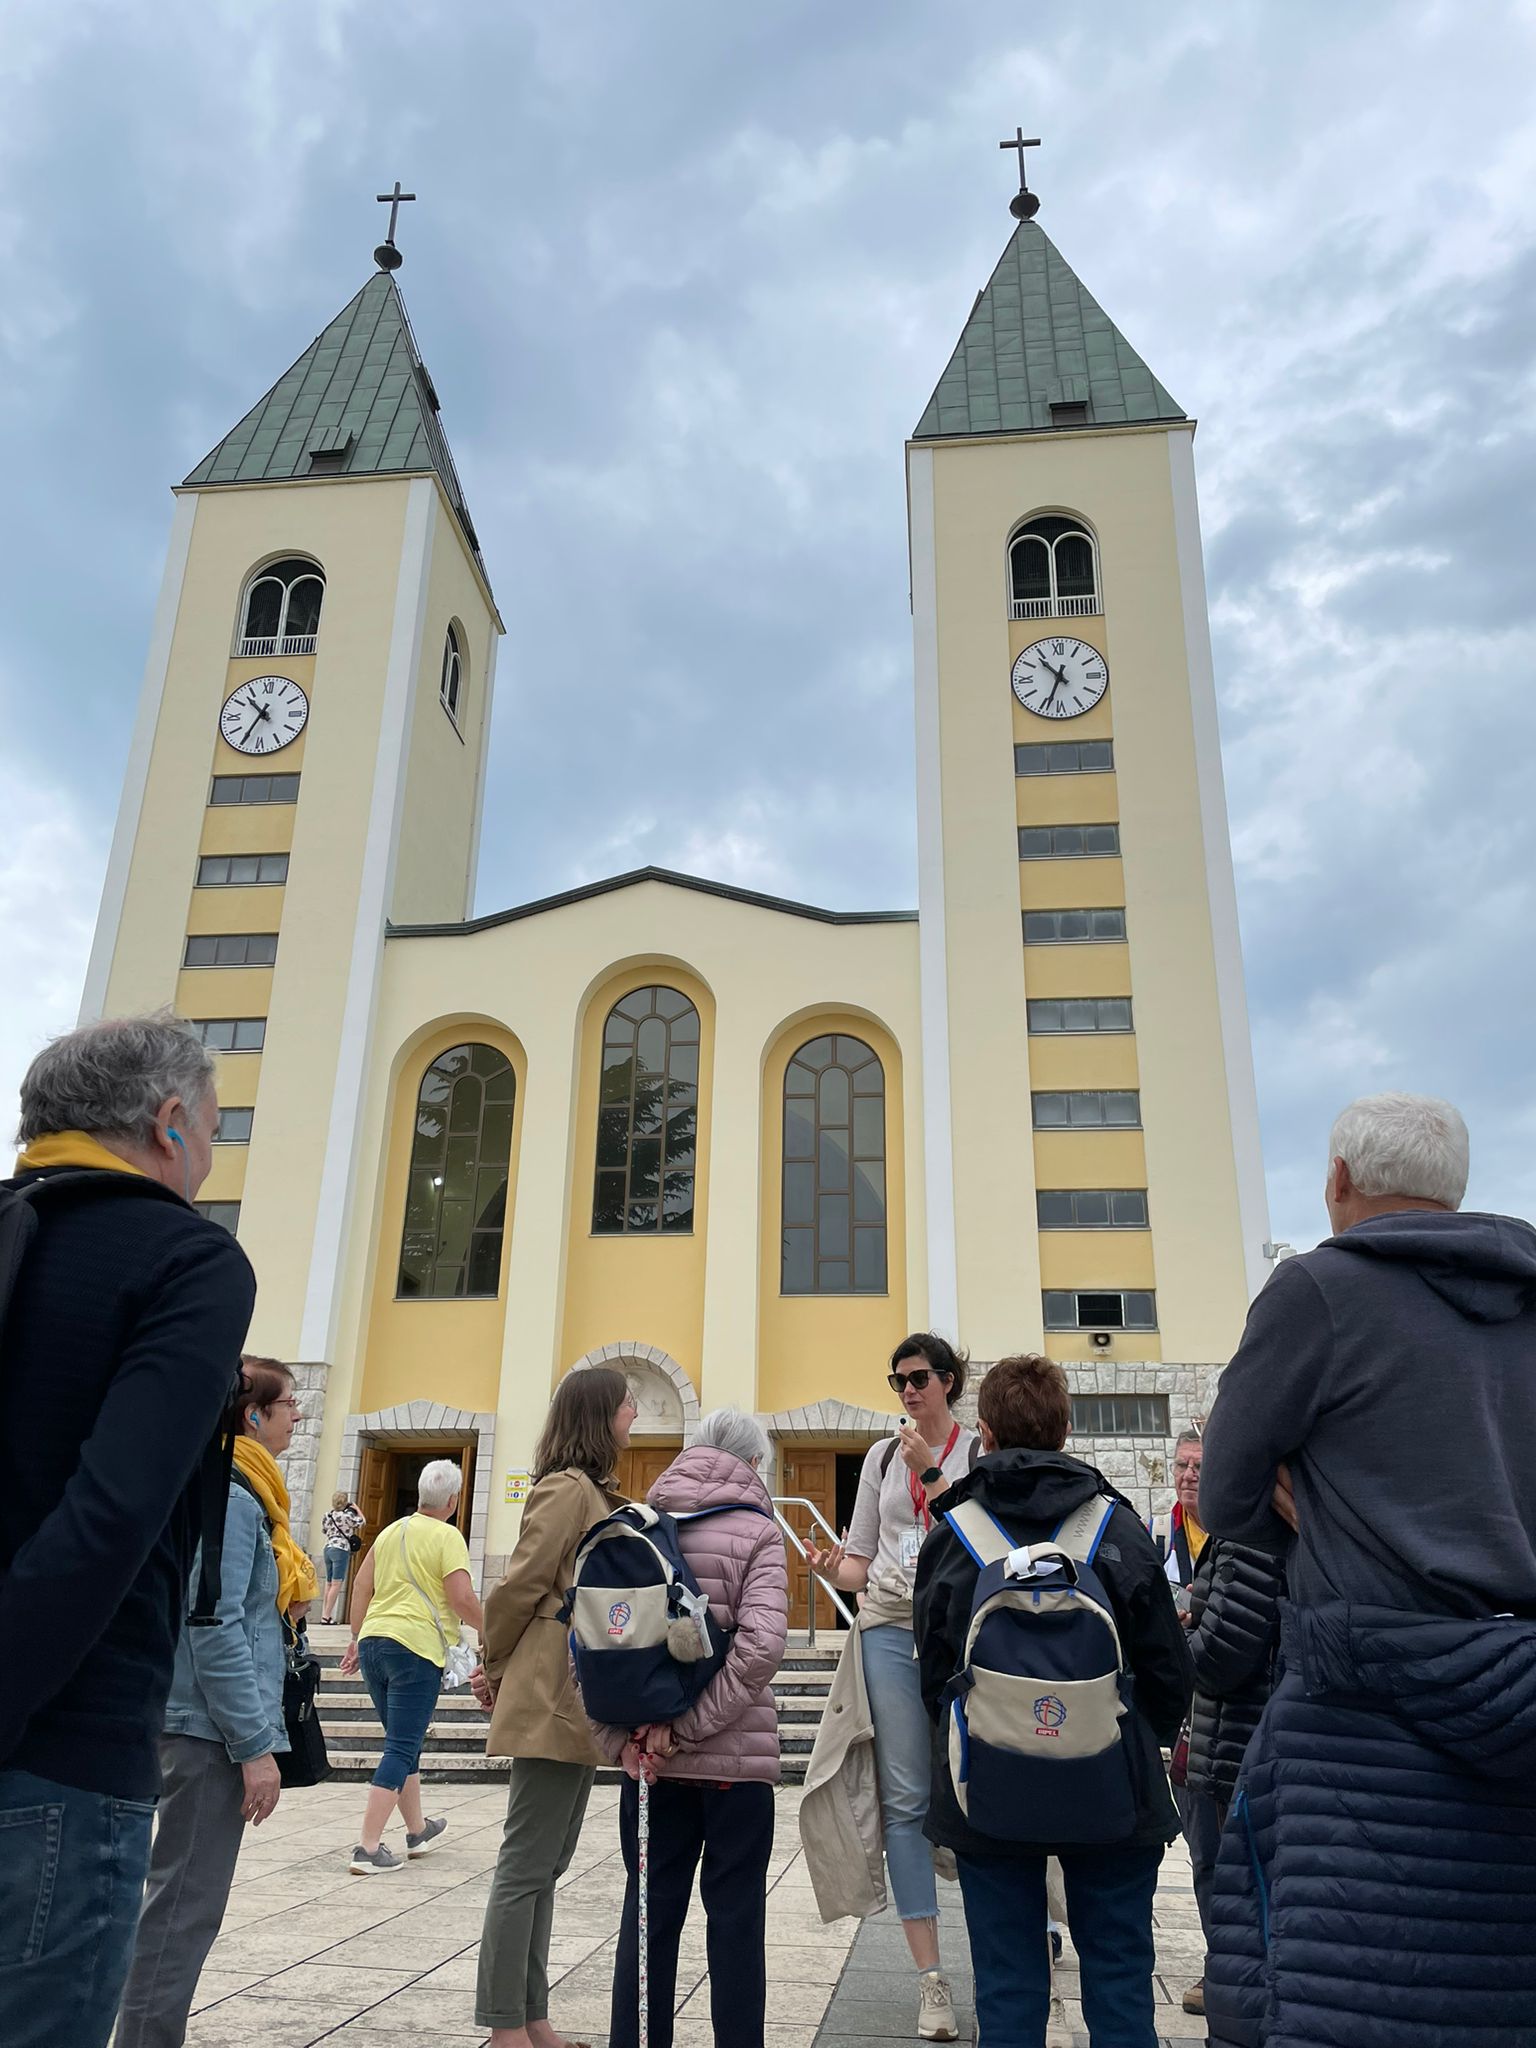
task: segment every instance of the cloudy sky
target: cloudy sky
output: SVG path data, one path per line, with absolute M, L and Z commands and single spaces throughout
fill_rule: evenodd
M 43 1035 L 74 1020 L 177 480 L 281 372 L 369 274 L 381 190 L 398 174 L 421 197 L 403 218 L 404 286 L 505 613 L 480 909 L 651 861 L 848 908 L 916 901 L 902 447 L 1009 232 L 1010 165 L 996 139 L 1025 123 L 1048 233 L 1201 428 L 1197 441 L 1232 823 L 1276 1235 L 1314 1241 L 1326 1119 L 1352 1093 L 1401 1085 L 1454 1096 L 1473 1125 L 1476 1205 L 1527 1213 L 1536 1203 L 1536 1107 L 1531 1090 L 1536 610 L 1530 568 L 1536 417 L 1536 5 L 1490 0 L 1045 5 L 1043 0 L 769 0 L 753 9 L 674 0 L 468 0 L 427 8 L 381 0 L 7 0 L 0 92 L 0 390 L 8 537 L 0 565 L 0 1102 Z

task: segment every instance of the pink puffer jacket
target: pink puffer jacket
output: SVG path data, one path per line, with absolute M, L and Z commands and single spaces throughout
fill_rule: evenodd
M 787 1637 L 787 1576 L 783 1535 L 773 1519 L 769 1492 L 751 1466 L 720 1450 L 698 1445 L 681 1453 L 649 1490 L 649 1504 L 667 1513 L 686 1514 L 732 1501 L 744 1504 L 742 1513 L 712 1515 L 697 1524 L 681 1524 L 680 1546 L 709 1603 L 713 1621 L 735 1629 L 723 1667 L 689 1712 L 672 1725 L 677 1751 L 660 1764 L 659 1775 L 689 1780 L 780 1782 L 779 1735 L 771 1682 L 784 1656 Z M 609 1761 L 617 1761 L 629 1731 L 593 1724 L 594 1739 Z

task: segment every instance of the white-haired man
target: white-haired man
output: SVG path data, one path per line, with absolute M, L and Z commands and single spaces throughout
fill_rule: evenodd
M 1325 1194 L 1334 1236 L 1280 1266 L 1253 1305 L 1241 1346 L 1225 1374 L 1206 1431 L 1200 1510 L 1213 1537 L 1291 1549 L 1282 1677 L 1249 1750 L 1221 1850 L 1205 2001 L 1214 2043 L 1343 2043 L 1349 2048 L 1442 2048 L 1446 2040 L 1527 2041 L 1536 2004 L 1536 1230 L 1510 1217 L 1458 1213 L 1469 1171 L 1467 1128 L 1447 1102 L 1392 1093 L 1355 1101 L 1334 1125 Z
M 62 1036 L 37 1056 L 22 1083 L 18 1171 L 0 1190 L 0 1890 L 0 2039 L 7 2048 L 100 2048 L 111 2033 L 136 1928 L 160 1778 L 158 1746 L 202 1514 L 198 1475 L 234 1386 L 255 1294 L 251 1266 L 230 1234 L 190 1206 L 209 1169 L 218 1114 L 212 1058 L 183 1023 L 157 1015 L 104 1022 Z M 220 1518 L 228 1480 L 216 1462 L 206 1492 Z

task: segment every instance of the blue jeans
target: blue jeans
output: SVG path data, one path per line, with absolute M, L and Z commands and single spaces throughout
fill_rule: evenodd
M 865 1681 L 873 1717 L 875 1758 L 886 1858 L 897 1911 L 902 1920 L 936 1918 L 938 1908 L 932 1849 L 923 1832 L 930 1794 L 932 1729 L 921 1695 L 912 1629 L 888 1624 L 860 1630 Z
M 1092 2048 L 1157 2048 L 1153 1991 L 1154 1945 L 1152 1918 L 1162 1846 L 1068 1851 L 1060 1855 L 1072 1938 L 1081 1966 L 1082 2002 Z M 1025 1853 L 995 1857 L 957 1857 L 974 1970 L 979 2038 L 990 2048 L 1041 2048 L 1049 2016 L 1051 1974 L 1047 1940 L 1045 1855 Z
M 352 1557 L 350 1546 L 335 1546 L 327 1544 L 323 1552 L 327 1585 L 345 1581 L 348 1575 Z
M 380 1760 L 371 1782 L 376 1786 L 398 1792 L 409 1777 L 418 1772 L 422 1748 L 440 1694 L 442 1668 L 386 1636 L 365 1637 L 359 1644 L 359 1667 L 385 1734 Z
M 83 1791 L 20 1771 L 0 1771 L 0 2041 L 8 2048 L 105 2048 L 112 2031 L 133 1947 L 150 1850 L 154 1804 Z

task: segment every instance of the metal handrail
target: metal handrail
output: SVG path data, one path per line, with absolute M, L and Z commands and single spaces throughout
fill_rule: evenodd
M 838 1542 L 837 1534 L 814 1503 L 802 1497 L 771 1497 L 775 1518 L 788 1542 L 793 1545 L 796 1553 L 806 1564 L 809 1584 L 807 1646 L 814 1649 L 816 1642 L 816 1587 L 825 1591 L 835 1610 L 850 1628 L 854 1625 L 855 1616 L 832 1583 L 811 1569 L 804 1555 L 804 1539 L 788 1520 L 783 1510 L 789 1507 L 801 1508 L 808 1513 L 814 1526 L 823 1531 L 833 1546 Z

